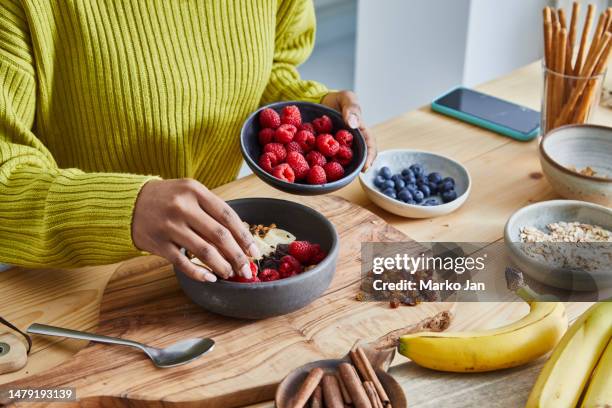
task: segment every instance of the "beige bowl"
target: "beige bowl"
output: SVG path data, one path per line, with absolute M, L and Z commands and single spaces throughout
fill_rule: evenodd
M 543 172 L 554 190 L 561 196 L 565 198 L 587 201 L 607 206 L 612 206 L 612 128 L 594 125 L 569 125 L 552 130 L 543 139 L 540 145 L 540 160 Z M 589 167 L 596 172 L 592 177 L 578 172 Z

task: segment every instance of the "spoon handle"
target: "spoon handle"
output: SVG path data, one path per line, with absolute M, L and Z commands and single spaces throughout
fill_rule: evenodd
M 140 343 L 134 341 L 100 335 L 68 329 L 52 326 L 42 324 L 34 323 L 27 328 L 26 332 L 30 333 L 50 336 L 65 337 L 92 341 L 94 342 L 127 346 L 134 347 L 144 350 L 145 346 Z

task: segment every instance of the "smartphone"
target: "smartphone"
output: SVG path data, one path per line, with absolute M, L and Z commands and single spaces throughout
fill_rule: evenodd
M 507 101 L 466 88 L 458 87 L 438 98 L 432 102 L 431 107 L 435 111 L 522 141 L 529 141 L 538 135 L 540 124 L 540 112 Z

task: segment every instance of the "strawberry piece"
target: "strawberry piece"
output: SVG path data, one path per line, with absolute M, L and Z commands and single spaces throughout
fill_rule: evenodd
M 316 166 L 320 166 L 322 167 L 327 161 L 324 155 L 319 152 L 314 150 L 309 152 L 308 152 L 306 156 L 306 159 L 308 163 L 311 167 Z
M 280 119 L 282 124 L 287 124 L 295 126 L 296 128 L 300 126 L 302 121 L 300 112 L 298 107 L 294 105 L 290 105 L 283 108 L 282 110 Z
M 300 145 L 304 152 L 309 152 L 314 148 L 316 143 L 316 139 L 313 133 L 306 130 L 299 130 L 294 137 L 294 141 Z
M 275 154 L 270 152 L 266 152 L 261 155 L 258 162 L 259 166 L 267 172 L 272 174 L 272 170 L 275 165 L 276 165 L 278 160 L 277 159 Z
M 289 124 L 283 124 L 275 131 L 274 140 L 279 143 L 286 144 L 292 141 L 296 132 L 297 132 L 297 128 L 293 125 Z
M 269 152 L 274 154 L 275 155 L 277 159 L 277 163 L 283 162 L 286 158 L 287 154 L 286 148 L 282 144 L 278 143 L 267 143 L 269 144 L 265 145 L 263 149 L 264 153 L 265 153 Z
M 310 242 L 306 241 L 294 241 L 289 244 L 288 253 L 296 259 L 303 264 L 307 264 L 313 256 L 312 246 Z
M 336 140 L 341 144 L 339 145 L 348 146 L 352 146 L 353 140 L 353 135 L 348 131 L 344 129 L 342 129 L 337 132 L 335 136 Z
M 351 148 L 347 146 L 343 145 L 341 145 L 337 153 L 334 157 L 342 166 L 346 166 L 351 163 L 351 162 L 353 158 L 353 152 Z
M 273 176 L 281 180 L 291 183 L 295 182 L 295 174 L 293 170 L 288 163 L 282 163 L 273 168 L 272 173 Z
M 320 134 L 325 133 L 330 133 L 332 130 L 333 124 L 331 120 L 327 115 L 324 115 L 312 121 L 312 123 L 314 128 L 316 132 Z
M 292 152 L 288 152 L 286 162 L 293 170 L 296 180 L 300 180 L 306 177 L 310 168 L 306 160 L 302 154 L 294 151 L 290 151 Z
M 292 151 L 295 152 L 297 152 L 301 154 L 304 154 L 304 152 L 302 148 L 299 143 L 296 142 L 294 137 L 294 141 L 288 143 L 285 147 L 288 153 Z
M 325 157 L 333 157 L 338 151 L 340 146 L 338 142 L 333 137 L 331 134 L 320 134 L 316 139 L 316 144 L 318 151 L 322 153 Z
M 259 122 L 262 127 L 276 129 L 281 125 L 281 118 L 277 112 L 270 108 L 266 108 L 260 112 L 259 117 Z
M 274 129 L 270 128 L 263 128 L 263 129 L 259 131 L 258 135 L 259 143 L 263 146 L 273 141 L 275 132 Z
M 310 184 L 324 184 L 327 182 L 325 170 L 320 166 L 313 166 L 308 173 L 307 178 L 307 182 Z
M 340 163 L 333 161 L 334 162 L 329 162 L 324 165 L 323 168 L 325 172 L 327 180 L 330 182 L 338 180 L 344 177 L 344 169 Z

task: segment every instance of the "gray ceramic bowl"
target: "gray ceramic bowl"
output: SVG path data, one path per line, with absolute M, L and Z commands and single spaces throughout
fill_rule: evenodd
M 339 238 L 333 224 L 320 213 L 304 205 L 284 200 L 264 198 L 246 198 L 227 202 L 243 220 L 251 224 L 274 224 L 293 233 L 299 239 L 319 243 L 328 253 L 327 257 L 314 268 L 296 276 L 276 281 L 256 283 L 239 283 L 220 280 L 214 283 L 200 282 L 191 279 L 180 271 L 175 269 L 176 276 L 185 294 L 198 305 L 209 311 L 226 316 L 248 319 L 261 319 L 290 313 L 311 303 L 327 289 L 335 273 L 339 243 Z
M 543 172 L 554 190 L 564 198 L 588 201 L 607 206 L 612 206 L 612 128 L 594 125 L 569 125 L 552 130 L 543 139 L 540 145 L 540 160 Z M 583 175 L 573 169 L 581 170 L 589 166 L 597 172 L 594 176 Z
M 560 221 L 570 222 L 575 221 L 600 226 L 608 230 L 612 230 L 612 210 L 602 206 L 586 202 L 570 200 L 550 200 L 529 205 L 518 210 L 509 218 L 505 226 L 504 239 L 511 258 L 525 273 L 542 283 L 563 289 L 584 290 L 594 290 L 593 282 L 597 282 L 599 288 L 612 286 L 612 271 L 608 270 L 599 274 L 594 273 L 590 274 L 561 269 L 555 269 L 526 255 L 521 248 L 520 239 L 520 228 L 527 226 L 533 226 L 542 231 L 547 231 L 546 225 Z
M 340 113 L 326 106 L 314 103 L 298 101 L 290 101 L 273 103 L 262 107 L 249 116 L 242 127 L 240 140 L 242 154 L 247 164 L 257 177 L 273 187 L 291 194 L 310 195 L 326 194 L 337 190 L 345 186 L 355 179 L 364 165 L 367 154 L 367 150 L 364 137 L 358 129 L 348 129 L 344 123 Z M 352 147 L 354 155 L 352 161 L 345 169 L 345 175 L 342 179 L 319 185 L 312 185 L 299 182 L 291 183 L 278 179 L 269 174 L 258 165 L 258 159 L 262 152 L 257 136 L 260 129 L 258 117 L 262 109 L 271 108 L 279 112 L 287 105 L 296 105 L 300 110 L 303 121 L 310 122 L 316 118 L 326 114 L 332 120 L 334 130 L 345 129 L 353 133 L 353 143 Z

